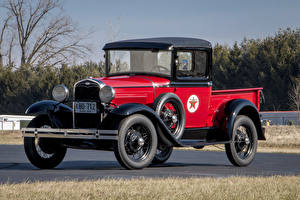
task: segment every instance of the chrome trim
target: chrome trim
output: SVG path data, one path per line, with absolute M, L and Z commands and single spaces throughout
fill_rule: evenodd
M 57 85 L 52 89 L 52 98 L 56 101 L 57 101 L 61 103 L 67 101 L 69 98 L 69 90 L 65 85 L 61 84 Z M 58 100 L 54 98 L 53 91 L 54 93 L 55 88 L 57 88 L 58 87 L 62 87 L 63 88 L 65 93 L 65 97 L 64 100 L 60 101 L 58 101 Z
M 46 128 L 22 128 L 22 136 L 25 137 L 47 138 L 53 138 L 74 139 L 89 139 L 116 140 L 118 135 L 118 130 L 107 130 L 87 129 L 66 129 Z
M 212 86 L 212 82 L 211 81 L 199 82 L 185 82 L 177 81 L 175 82 L 170 82 L 170 87 L 210 87 Z
M 112 87 L 115 88 L 153 88 L 153 86 L 127 86 L 121 87 L 123 86 L 120 86 L 116 87 Z
M 74 105 L 75 107 L 75 103 L 73 100 L 72 105 L 72 116 L 73 124 L 72 122 L 73 128 L 75 128 L 75 112 Z
M 78 84 L 85 81 L 90 81 L 95 83 L 99 85 L 100 89 L 106 85 L 106 84 L 99 80 L 97 80 L 90 78 L 86 78 L 88 79 L 84 79 L 79 81 L 74 84 L 73 89 L 73 98 L 75 101 L 75 91 L 77 84 Z
M 106 85 L 101 88 L 108 87 L 109 87 L 112 93 L 111 100 L 109 102 L 105 102 L 102 98 L 101 95 L 101 91 L 102 91 L 105 89 L 102 90 L 100 87 L 99 97 L 101 101 L 102 102 L 107 103 L 111 103 L 111 102 L 115 97 L 115 89 L 112 87 L 108 85 Z
M 153 102 L 155 99 L 155 88 L 156 86 L 152 80 L 146 77 L 140 77 L 138 78 L 142 78 L 151 82 L 152 83 L 153 91 Z

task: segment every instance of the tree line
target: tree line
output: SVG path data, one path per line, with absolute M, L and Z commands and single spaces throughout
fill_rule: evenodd
M 263 110 L 291 110 L 298 108 L 291 97 L 292 94 L 296 94 L 295 87 L 299 85 L 300 75 L 300 34 L 299 30 L 286 29 L 280 30 L 273 36 L 262 39 L 245 39 L 239 44 L 236 43 L 231 47 L 224 45 L 216 44 L 213 48 L 213 85 L 214 89 L 246 88 L 257 87 L 263 87 L 266 100 Z M 0 109 L 1 114 L 7 113 L 11 114 L 15 113 L 22 114 L 28 106 L 37 101 L 51 98 L 52 89 L 55 85 L 63 83 L 72 91 L 73 85 L 78 80 L 91 76 L 104 76 L 104 62 L 95 63 L 93 62 L 87 62 L 80 65 L 70 65 L 62 64 L 61 66 L 45 65 L 21 65 L 18 69 L 8 65 L 4 66 L 0 66 L 0 100 L 1 104 Z
M 281 110 L 292 110 L 299 109 L 299 98 L 291 98 L 296 95 L 295 88 L 299 85 L 300 77 L 300 29 L 295 30 L 288 28 L 283 30 L 279 30 L 274 36 L 270 36 L 263 39 L 245 39 L 239 44 L 235 43 L 232 47 L 224 46 L 218 44 L 214 46 L 213 53 L 213 72 L 214 88 L 218 89 L 235 88 L 263 87 L 266 102 L 262 110 L 272 110 L 276 111 Z

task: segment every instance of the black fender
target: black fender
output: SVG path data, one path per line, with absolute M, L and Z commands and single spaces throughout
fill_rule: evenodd
M 168 144 L 176 146 L 181 146 L 180 142 L 174 137 L 170 131 L 166 126 L 159 116 L 154 110 L 147 106 L 142 104 L 134 103 L 127 103 L 129 104 L 124 104 L 113 110 L 108 114 L 102 122 L 100 126 L 100 128 L 105 129 L 118 129 L 121 122 L 125 117 L 135 114 L 142 114 L 146 116 L 153 122 L 154 126 L 156 126 L 156 129 L 160 128 L 163 131 L 157 131 L 158 137 Z
M 47 114 L 51 122 L 53 127 L 62 128 L 72 128 L 72 108 L 66 105 L 56 101 L 50 100 L 44 100 L 35 103 L 29 106 L 25 112 L 25 114 L 35 114 L 33 115 Z
M 228 104 L 225 109 L 225 114 L 227 115 L 226 130 L 228 135 L 228 139 L 232 141 L 232 133 L 235 120 L 238 115 L 244 115 L 252 119 L 253 123 L 255 124 L 259 140 L 264 140 L 266 139 L 264 133 L 264 131 L 261 124 L 259 112 L 257 108 L 253 103 L 248 100 L 242 99 L 235 99 Z

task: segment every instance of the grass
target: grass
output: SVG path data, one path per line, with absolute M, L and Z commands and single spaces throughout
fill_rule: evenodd
M 132 179 L 128 180 L 120 179 L 105 179 L 93 181 L 60 181 L 27 183 L 13 184 L 4 184 L 0 185 L 0 199 L 19 199 L 26 200 L 59 199 L 63 200 L 68 199 L 77 200 L 87 199 L 91 200 L 96 199 L 157 199 L 175 199 L 179 200 L 192 199 L 198 199 L 209 200 L 213 199 L 232 200 L 239 199 L 255 200 L 259 199 L 282 200 L 280 199 L 293 200 L 300 199 L 300 176 L 288 176 L 286 177 L 278 176 L 272 177 L 240 177 L 218 178 L 176 178 L 154 179 Z
M 0 131 L 0 145 L 3 144 L 23 144 L 23 139 L 21 135 L 21 131 Z
M 266 135 L 267 141 L 259 141 L 258 152 L 266 152 L 289 153 L 300 153 L 300 127 L 294 126 L 267 126 L 266 129 Z M 0 131 L 0 144 L 23 144 L 23 142 L 20 131 Z M 214 151 L 224 151 L 224 145 L 218 145 L 214 146 L 207 146 L 201 150 Z M 185 148 L 188 149 L 195 149 L 193 148 Z

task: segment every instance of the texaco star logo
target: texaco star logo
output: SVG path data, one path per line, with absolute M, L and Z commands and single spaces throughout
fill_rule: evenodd
M 194 113 L 198 108 L 199 104 L 199 100 L 197 96 L 195 95 L 191 95 L 188 99 L 187 104 L 187 108 L 190 113 Z

